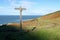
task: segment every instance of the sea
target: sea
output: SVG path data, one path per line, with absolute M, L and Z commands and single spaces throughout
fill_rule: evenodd
M 4 24 L 11 23 L 19 23 L 20 21 L 20 16 L 18 15 L 0 15 L 0 24 Z M 26 21 L 29 20 L 40 17 L 40 15 L 23 15 L 22 17 L 22 21 Z

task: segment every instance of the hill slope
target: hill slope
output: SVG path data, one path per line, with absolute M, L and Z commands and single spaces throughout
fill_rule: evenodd
M 56 12 L 48 14 L 40 18 L 43 19 L 52 19 L 60 17 L 60 11 L 56 11 Z
M 56 25 L 57 23 L 57 26 L 60 25 L 60 11 L 56 11 L 56 12 L 45 15 L 39 18 L 27 21 L 23 22 L 22 25 L 23 23 L 23 28 L 25 28 L 29 27 L 29 29 L 34 27 L 38 27 L 38 26 L 42 28 L 42 27 L 49 26 L 50 27 L 51 25 L 51 27 Z M 19 24 L 15 24 L 13 23 L 9 25 L 19 26 Z
M 29 30 L 29 34 L 33 36 L 34 39 L 36 40 L 37 39 L 37 40 L 60 40 L 60 31 L 59 31 L 60 30 L 60 11 L 56 11 L 56 12 L 41 17 L 36 19 L 33 19 L 34 20 L 26 21 L 22 23 L 23 24 L 23 29 L 28 31 Z M 16 24 L 13 23 L 9 25 L 16 26 Z M 17 24 L 17 26 L 19 26 L 19 24 Z M 37 38 L 35 39 L 35 38 Z M 34 36 L 33 35 L 34 35 Z
M 23 22 L 23 26 L 37 26 L 46 25 L 50 23 L 55 24 L 56 23 L 60 23 L 60 11 L 56 11 L 56 12 L 49 14 L 43 16 L 39 18 L 28 21 Z

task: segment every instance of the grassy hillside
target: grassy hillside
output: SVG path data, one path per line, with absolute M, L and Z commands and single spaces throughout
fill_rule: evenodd
M 55 12 L 42 16 L 41 19 L 52 19 L 60 17 L 60 11 L 57 11 Z
M 51 13 L 51 14 L 47 14 L 47 15 L 45 15 L 39 18 L 28 21 L 26 21 L 22 23 L 23 24 L 23 35 L 20 34 L 20 32 L 19 32 L 19 24 L 16 23 L 12 23 L 12 24 L 7 24 L 7 27 L 8 27 L 7 29 L 11 27 L 13 27 L 13 28 L 11 28 L 11 31 L 13 29 L 13 31 L 12 32 L 9 31 L 9 32 L 1 32 L 0 34 L 1 36 L 0 36 L 0 39 L 3 39 L 4 40 L 3 38 L 5 38 L 6 37 L 7 38 L 7 40 L 9 39 L 11 39 L 11 40 L 60 40 L 60 11 L 56 11 L 57 12 Z M 3 27 L 6 27 L 6 26 L 3 26 Z M 17 30 L 18 32 L 15 32 Z M 6 28 L 5 29 L 7 31 Z M 1 27 L 2 27 L 2 26 Z M 3 28 L 2 29 L 3 29 Z M 17 29 L 18 29 L 18 30 Z M 4 35 L 4 36 L 3 36 Z M 7 35 L 7 36 L 6 36 Z
M 36 34 L 42 38 L 39 40 L 60 40 L 60 30 L 59 32 L 60 28 L 60 11 L 58 11 L 53 13 L 52 13 L 44 16 L 40 18 L 36 19 L 38 23 L 36 27 L 35 32 L 36 32 L 38 33 Z M 36 31 L 36 30 L 37 30 L 38 31 Z
M 32 20 L 28 22 L 27 21 L 28 25 L 26 25 L 27 29 L 28 30 L 32 30 L 35 26 L 35 29 L 33 31 L 36 36 L 40 37 L 40 40 L 60 40 L 60 30 L 59 32 L 60 28 L 60 11 L 56 11 L 56 12 L 46 15 L 43 16 L 39 18 Z M 30 22 L 32 23 L 29 23 Z M 35 25 L 34 26 L 34 24 L 35 24 Z

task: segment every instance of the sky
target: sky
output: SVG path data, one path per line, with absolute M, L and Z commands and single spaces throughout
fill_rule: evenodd
M 19 10 L 15 10 L 15 8 L 19 8 L 20 6 L 24 8 L 26 8 L 26 10 L 23 10 L 22 15 L 45 15 L 56 11 L 60 10 L 60 0 L 0 0 L 0 15 L 20 15 L 20 14 Z

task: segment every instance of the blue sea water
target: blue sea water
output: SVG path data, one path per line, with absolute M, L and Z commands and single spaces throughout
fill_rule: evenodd
M 0 15 L 0 24 L 4 24 L 8 23 L 15 22 L 19 23 L 20 19 L 20 16 L 14 15 Z M 22 21 L 27 20 L 28 20 L 40 17 L 40 15 L 29 15 L 31 16 L 24 15 L 26 16 L 22 16 Z

